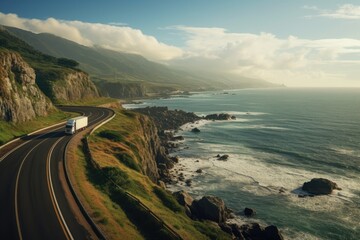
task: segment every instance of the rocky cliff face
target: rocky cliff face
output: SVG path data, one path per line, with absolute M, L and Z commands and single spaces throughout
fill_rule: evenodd
M 89 99 L 99 97 L 99 93 L 96 87 L 90 79 L 87 73 L 79 71 L 72 70 L 72 72 L 64 73 L 60 80 L 52 82 L 51 89 L 51 97 L 54 101 L 61 102 L 76 101 L 84 99 Z
M 36 75 L 34 69 L 29 66 L 22 58 L 19 54 L 7 51 L 0 52 L 0 119 L 7 121 L 20 122 L 30 120 L 38 116 L 46 116 L 50 110 L 54 108 L 52 104 L 40 90 L 35 82 Z
M 141 167 L 143 171 L 152 181 L 156 182 L 159 178 L 158 165 L 164 164 L 168 161 L 170 161 L 166 155 L 164 147 L 162 147 L 159 137 L 157 133 L 157 129 L 153 122 L 147 117 L 143 115 L 139 115 L 138 120 L 141 127 L 140 131 L 141 131 L 144 139 L 143 143 L 143 147 L 139 148 L 139 154 L 141 157 L 142 162 Z

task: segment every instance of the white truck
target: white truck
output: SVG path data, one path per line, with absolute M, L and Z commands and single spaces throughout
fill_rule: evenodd
M 72 118 L 67 121 L 65 128 L 65 133 L 68 134 L 73 134 L 80 130 L 81 130 L 87 127 L 88 123 L 88 117 L 86 116 L 80 116 L 78 117 Z

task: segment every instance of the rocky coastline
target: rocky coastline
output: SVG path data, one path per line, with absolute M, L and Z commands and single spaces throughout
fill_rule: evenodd
M 220 228 L 231 235 L 233 239 L 270 239 L 279 240 L 284 239 L 277 227 L 272 225 L 265 227 L 256 222 L 239 224 L 228 221 L 236 216 L 233 211 L 227 207 L 221 198 L 214 196 L 204 196 L 198 200 L 194 200 L 186 191 L 180 191 L 172 193 L 177 200 L 185 209 L 187 216 L 194 220 L 208 220 L 217 223 Z M 132 110 L 148 116 L 153 120 L 158 130 L 158 134 L 161 140 L 161 144 L 165 149 L 166 155 L 172 152 L 179 146 L 177 142 L 185 139 L 181 136 L 175 136 L 175 134 L 184 124 L 191 123 L 195 123 L 200 120 L 219 121 L 234 120 L 236 117 L 226 113 L 213 114 L 201 117 L 193 113 L 186 112 L 181 110 L 170 110 L 166 107 L 147 107 L 145 108 L 137 108 Z M 185 183 L 189 188 L 191 185 L 191 179 L 185 179 L 181 171 L 177 176 L 171 175 L 170 170 L 179 160 L 177 157 L 168 157 L 173 164 L 158 164 L 160 179 L 159 184 L 164 187 L 168 184 L 174 184 L 174 178 Z M 255 210 L 248 208 L 244 208 L 244 216 L 250 218 L 255 214 Z M 229 156 L 227 154 L 215 156 L 219 161 L 226 161 Z M 202 130 L 194 128 L 190 130 L 195 133 L 198 133 Z M 195 172 L 202 173 L 201 168 Z

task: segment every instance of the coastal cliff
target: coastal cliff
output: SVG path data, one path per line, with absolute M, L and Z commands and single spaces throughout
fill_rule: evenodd
M 96 87 L 90 79 L 87 73 L 79 71 L 73 71 L 64 75 L 63 78 L 53 84 L 52 89 L 52 93 L 57 101 L 75 101 L 84 99 L 88 99 L 95 98 L 100 96 Z
M 19 86 L 33 89 L 38 87 L 52 102 L 61 103 L 99 97 L 99 93 L 96 87 L 91 81 L 88 75 L 77 68 L 79 64 L 75 61 L 70 59 L 52 57 L 44 54 L 34 49 L 26 43 L 11 34 L 0 26 L 0 50 L 3 54 L 2 61 L 4 63 L 2 67 L 4 72 L 1 76 L 5 78 L 15 76 L 13 83 L 17 83 Z M 34 105 L 35 108 L 44 104 L 40 103 Z M 30 118 L 34 116 L 34 114 L 30 114 Z M 25 104 L 24 108 L 30 106 Z M 38 113 L 44 110 L 37 110 Z
M 0 51 L 0 119 L 7 121 L 18 122 L 22 122 L 33 119 L 38 116 L 46 116 L 50 110 L 55 109 L 50 101 L 39 89 L 35 82 L 36 76 L 34 69 L 27 64 L 19 54 L 9 51 Z
M 120 239 L 117 233 L 121 232 L 121 238 L 128 239 L 206 239 L 219 237 L 219 239 L 231 239 L 231 237 L 215 225 L 193 220 L 186 215 L 185 211 L 171 194 L 165 190 L 164 184 L 159 181 L 163 171 L 172 166 L 173 162 L 167 156 L 165 150 L 161 145 L 157 127 L 149 117 L 135 112 L 121 109 L 115 109 L 116 115 L 114 119 L 97 130 L 88 140 L 88 146 L 91 150 L 92 160 L 84 160 L 88 163 L 78 163 L 85 169 L 81 172 L 89 175 L 83 177 L 89 183 L 78 183 L 82 186 L 89 184 L 93 186 L 89 196 L 85 198 L 97 215 L 96 222 L 107 234 L 107 239 Z M 102 202 L 95 200 L 99 197 L 105 195 L 107 200 Z M 92 167 L 91 162 L 96 162 L 96 168 Z M 86 157 L 86 149 L 83 153 Z
M 99 132 L 98 136 L 109 141 L 106 146 L 107 152 L 111 156 L 116 158 L 119 162 L 132 169 L 142 173 L 148 177 L 152 182 L 157 183 L 162 173 L 162 169 L 166 169 L 172 165 L 172 161 L 167 156 L 165 149 L 161 144 L 157 129 L 152 120 L 147 116 L 123 110 L 116 113 L 121 120 L 120 126 L 114 126 L 109 129 Z

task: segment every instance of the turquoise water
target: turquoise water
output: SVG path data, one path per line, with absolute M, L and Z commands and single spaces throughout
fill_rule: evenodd
M 199 93 L 186 97 L 179 96 L 168 99 L 150 100 L 136 106 L 167 106 L 171 109 L 180 109 L 194 112 L 200 115 L 223 112 L 235 115 L 238 119 L 230 121 L 202 122 L 183 127 L 179 134 L 185 137 L 180 150 L 174 153 L 180 157 L 180 163 L 175 167 L 193 181 L 192 188 L 181 184 L 170 187 L 174 189 L 185 189 L 195 196 L 210 194 L 223 198 L 227 205 L 236 212 L 240 212 L 246 207 L 256 208 L 257 214 L 254 220 L 267 224 L 277 225 L 289 239 L 360 239 L 360 89 L 285 89 L 241 90 Z M 298 198 L 299 186 L 314 177 L 325 177 L 337 183 L 343 189 L 328 196 Z M 228 161 L 218 161 L 214 156 L 218 154 L 226 154 L 230 156 Z M 191 133 L 189 129 L 196 126 L 201 130 L 200 134 Z M 204 170 L 202 174 L 193 173 L 200 168 Z

